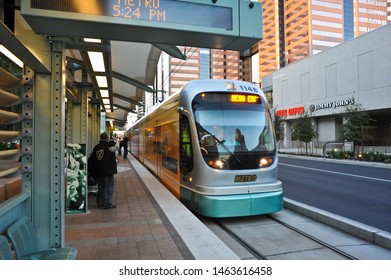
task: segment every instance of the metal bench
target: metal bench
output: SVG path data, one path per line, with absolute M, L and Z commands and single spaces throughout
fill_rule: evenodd
M 12 260 L 14 259 L 13 256 L 9 241 L 5 236 L 1 235 L 0 236 L 0 260 Z
M 50 248 L 43 250 L 38 250 L 38 240 L 37 235 L 35 231 L 29 217 L 23 217 L 16 222 L 7 229 L 7 237 L 11 242 L 15 251 L 16 259 L 24 259 L 53 260 L 75 260 L 77 255 L 77 249 L 72 247 L 60 248 Z

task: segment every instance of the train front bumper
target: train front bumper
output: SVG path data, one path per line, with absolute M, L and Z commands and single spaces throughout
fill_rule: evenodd
M 277 212 L 283 209 L 283 191 L 266 192 L 229 195 L 205 195 L 182 189 L 181 192 L 181 200 L 188 208 L 197 213 L 204 216 L 217 218 L 226 217 L 250 216 Z

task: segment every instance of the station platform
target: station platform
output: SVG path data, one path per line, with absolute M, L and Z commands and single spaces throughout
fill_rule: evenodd
M 90 192 L 88 199 L 88 212 L 81 214 L 67 214 L 65 218 L 65 245 L 78 248 L 78 260 L 215 260 L 236 260 L 241 259 L 228 247 L 168 191 L 161 185 L 159 181 L 140 164 L 130 153 L 126 159 L 119 155 L 118 173 L 115 177 L 115 189 L 112 203 L 118 206 L 112 209 L 97 208 L 95 196 Z

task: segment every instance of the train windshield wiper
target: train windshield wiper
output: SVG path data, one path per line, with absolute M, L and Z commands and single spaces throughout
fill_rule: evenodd
M 213 139 L 227 151 L 236 161 L 242 165 L 245 164 L 233 153 L 232 153 L 230 149 L 224 144 L 225 140 L 222 140 L 222 141 L 219 139 L 214 135 L 207 130 L 203 128 L 206 133 L 212 137 L 213 137 Z

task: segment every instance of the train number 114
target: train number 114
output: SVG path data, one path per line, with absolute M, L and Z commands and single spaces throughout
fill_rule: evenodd
M 240 85 L 239 87 L 242 91 L 251 92 L 258 93 L 258 89 L 256 87 L 244 86 Z

